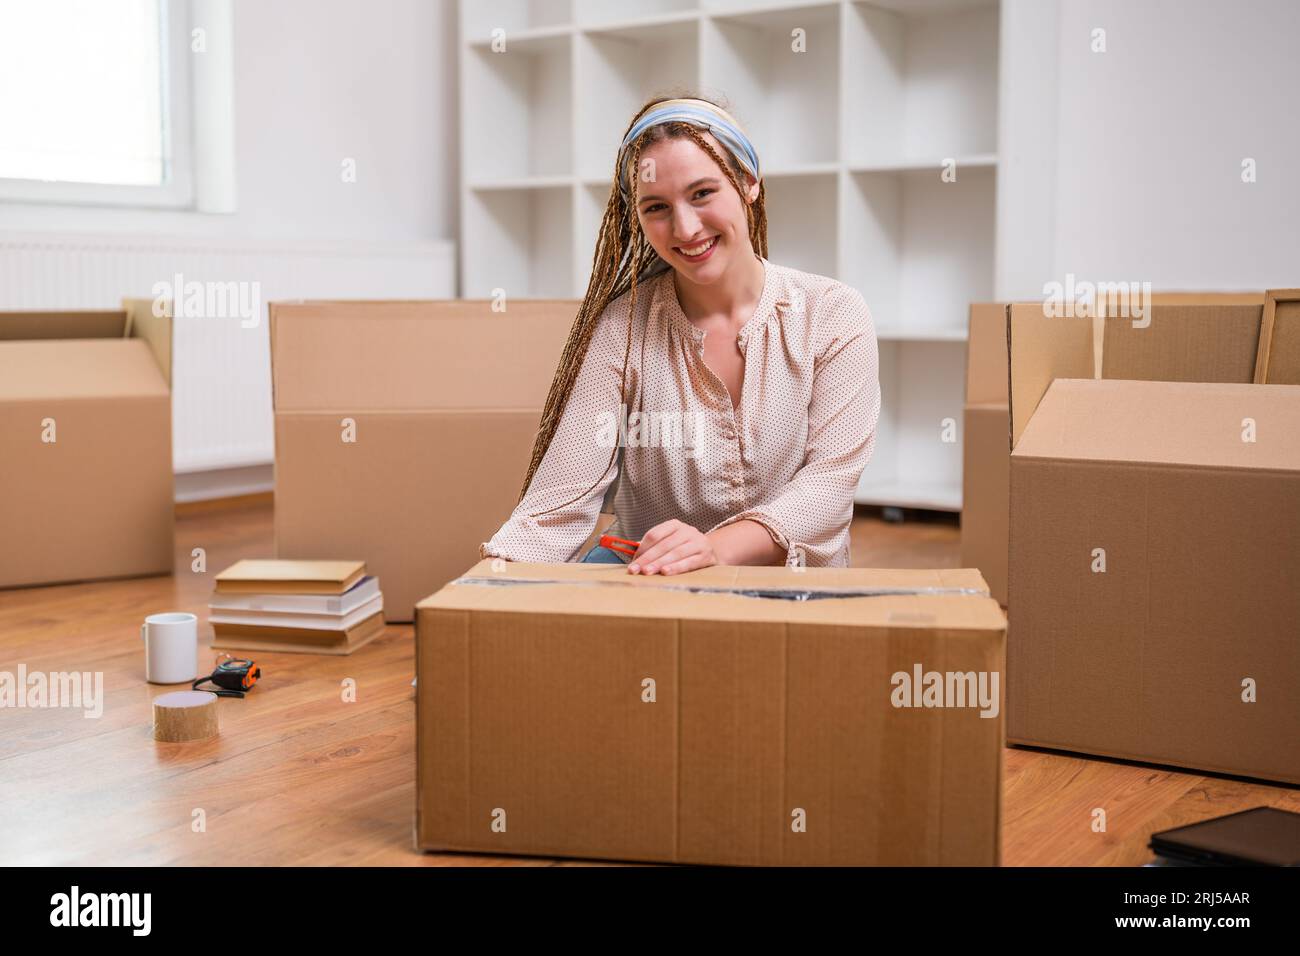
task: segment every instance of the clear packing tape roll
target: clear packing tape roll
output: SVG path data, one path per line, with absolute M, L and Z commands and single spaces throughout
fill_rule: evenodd
M 701 594 L 720 594 L 754 598 L 805 601 L 828 599 L 861 598 L 899 596 L 965 596 L 988 597 L 988 590 L 976 588 L 934 587 L 907 588 L 901 587 L 876 587 L 811 589 L 789 588 L 742 588 L 678 584 L 663 584 L 662 589 Z M 451 581 L 453 585 L 487 586 L 552 585 L 595 587 L 626 587 L 626 584 L 610 581 L 582 581 L 554 579 L 499 578 L 476 576 L 465 576 Z

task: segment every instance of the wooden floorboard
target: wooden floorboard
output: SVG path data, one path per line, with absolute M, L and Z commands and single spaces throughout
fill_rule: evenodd
M 414 765 L 413 635 L 411 626 L 389 626 L 382 637 L 350 657 L 260 654 L 267 682 L 242 701 L 221 700 L 221 734 L 208 742 L 156 745 L 150 733 L 150 699 L 170 689 L 145 684 L 139 625 L 145 614 L 188 609 L 204 620 L 214 574 L 237 559 L 273 554 L 270 495 L 178 507 L 174 575 L 0 591 L 0 671 L 103 671 L 105 704 L 102 718 L 88 719 L 73 709 L 0 709 L 0 864 L 141 864 L 577 865 L 577 861 L 419 853 L 413 849 Z M 1151 858 L 1145 844 L 1150 832 L 1264 803 L 1300 811 L 1300 789 L 1031 749 L 1009 748 L 1004 753 L 1003 848 L 1007 865 L 1137 865 Z M 851 538 L 855 565 L 885 567 L 956 567 L 959 559 L 957 526 L 947 519 L 888 524 L 866 514 L 856 517 Z M 356 680 L 356 702 L 343 702 L 343 679 Z M 190 570 L 195 547 L 206 551 L 205 571 Z M 1106 811 L 1106 832 L 1093 832 L 1096 808 Z

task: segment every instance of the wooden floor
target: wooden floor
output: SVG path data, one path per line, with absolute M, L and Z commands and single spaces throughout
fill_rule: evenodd
M 414 764 L 413 640 L 411 626 L 390 626 L 382 638 L 350 657 L 259 654 L 269 679 L 244 701 L 221 701 L 222 734 L 208 742 L 155 745 L 150 732 L 150 699 L 170 689 L 145 684 L 139 625 L 145 614 L 166 610 L 192 610 L 205 622 L 212 575 L 238 558 L 272 554 L 271 506 L 269 496 L 182 508 L 177 517 L 175 576 L 0 591 L 0 671 L 104 671 L 106 704 L 101 719 L 86 719 L 79 710 L 0 709 L 0 864 L 250 864 L 553 865 L 553 860 L 421 854 L 413 850 Z M 1300 811 L 1300 789 L 1015 748 L 1005 750 L 1003 829 L 1004 862 L 1009 865 L 1135 865 L 1151 859 L 1145 845 L 1152 831 L 1264 803 Z M 853 528 L 853 561 L 862 566 L 957 566 L 956 524 L 936 521 L 891 525 L 860 515 Z M 343 703 L 339 684 L 346 676 L 357 680 L 357 702 Z M 190 572 L 192 548 L 206 548 L 207 574 Z M 1107 832 L 1094 833 L 1091 824 L 1097 806 L 1106 810 Z

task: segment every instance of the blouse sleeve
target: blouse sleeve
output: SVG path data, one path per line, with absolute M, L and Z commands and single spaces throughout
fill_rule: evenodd
M 860 293 L 844 284 L 833 287 L 818 304 L 814 320 L 816 351 L 813 386 L 808 411 L 808 434 L 804 462 L 788 484 L 775 497 L 718 523 L 717 529 L 745 519 L 761 523 L 780 547 L 786 549 L 786 566 L 828 566 L 844 560 L 858 481 L 874 450 L 875 433 L 881 407 L 877 341 L 869 309 Z
M 617 476 L 617 417 L 619 413 L 628 319 L 625 296 L 611 304 L 601 316 L 555 434 L 522 500 L 495 534 L 479 548 L 481 558 L 500 557 L 508 560 L 555 563 L 571 561 L 594 529 L 606 491 Z M 629 385 L 633 385 L 635 363 L 628 367 Z

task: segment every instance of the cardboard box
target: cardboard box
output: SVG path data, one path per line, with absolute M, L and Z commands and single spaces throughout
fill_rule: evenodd
M 1009 417 L 1005 303 L 977 303 L 970 306 L 967 373 L 963 439 L 963 493 L 961 523 L 961 564 L 979 569 L 988 583 L 991 595 L 1004 607 L 1007 602 L 1007 567 L 1009 492 Z
M 1105 318 L 1099 363 L 1091 319 L 1045 319 L 1040 305 L 1013 305 L 1008 308 L 1012 429 L 1008 676 L 1008 741 L 1300 783 L 1300 592 L 1295 579 L 1300 550 L 1300 385 L 1252 385 L 1262 307 L 1247 303 L 1156 303 L 1144 329 L 1125 318 Z
M 414 605 L 478 559 L 478 549 L 508 517 L 517 502 L 545 399 L 579 303 L 572 301 L 511 301 L 507 313 L 492 312 L 489 301 L 305 302 L 270 304 L 270 323 L 275 431 L 275 543 L 279 558 L 362 560 L 380 581 L 386 622 L 412 621 Z
M 1006 303 L 973 303 L 970 308 L 966 394 L 964 410 L 963 455 L 963 502 L 961 518 L 961 564 L 979 569 L 988 582 L 991 594 L 1005 607 L 1008 603 L 1009 440 L 1010 428 L 1008 379 Z M 1153 305 L 1264 305 L 1264 293 L 1189 293 L 1159 293 L 1152 296 Z M 1164 350 L 1172 355 L 1185 348 L 1187 355 L 1214 355 L 1214 347 L 1202 339 L 1208 329 L 1186 330 L 1191 337 Z M 1157 378 L 1155 370 L 1115 366 L 1108 377 Z M 1084 335 L 1091 326 L 1097 357 L 1101 354 L 1100 323 L 1079 326 Z M 1132 362 L 1138 358 L 1130 349 L 1126 357 L 1114 355 L 1114 360 Z M 1249 335 L 1233 338 L 1239 346 L 1248 345 Z M 1122 349 L 1122 341 L 1112 345 L 1112 354 Z M 1187 369 L 1180 374 L 1202 376 L 1200 372 Z M 1187 348 L 1194 341 L 1210 347 Z M 1240 376 L 1240 368 L 1233 368 L 1232 376 Z M 1092 378 L 1094 372 L 1079 372 Z
M 995 865 L 999 863 L 1002 725 L 1000 686 L 1005 637 L 1003 616 L 977 571 L 714 567 L 675 577 L 633 576 L 613 566 L 507 563 L 488 560 L 417 605 L 417 845 L 422 849 L 711 864 Z M 893 702 L 924 703 L 906 695 L 916 671 L 984 675 L 988 717 L 976 706 L 895 706 Z M 875 594 L 804 600 L 781 599 L 792 591 L 867 591 Z
M 0 313 L 0 445 L 4 455 L 0 478 L 0 586 L 7 587 L 171 573 L 173 564 L 173 480 L 170 377 L 171 361 L 171 316 L 154 317 L 151 300 L 128 300 L 120 311 Z

